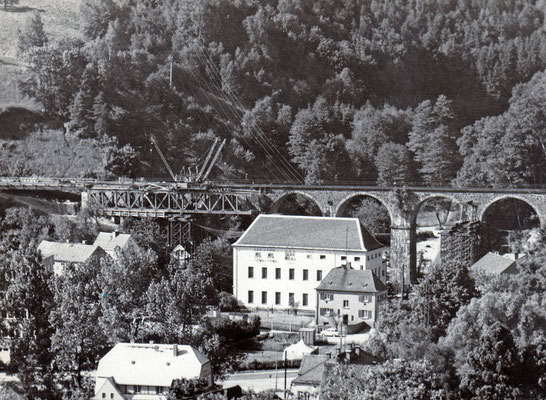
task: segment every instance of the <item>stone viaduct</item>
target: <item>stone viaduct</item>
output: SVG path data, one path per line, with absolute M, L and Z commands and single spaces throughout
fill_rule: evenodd
M 374 198 L 384 205 L 389 213 L 391 221 L 391 265 L 398 272 L 397 281 L 407 283 L 415 281 L 416 273 L 416 218 L 421 206 L 429 199 L 438 198 L 445 198 L 453 200 L 461 207 L 461 221 L 482 221 L 486 211 L 493 203 L 507 198 L 520 200 L 526 203 L 535 211 L 542 227 L 546 227 L 546 191 L 542 189 L 537 190 L 525 189 L 493 189 L 419 188 L 387 188 L 371 187 L 359 188 L 355 187 L 347 188 L 332 187 L 310 188 L 302 188 L 268 190 L 265 194 L 273 201 L 273 212 L 277 211 L 283 199 L 293 194 L 304 196 L 313 202 L 321 211 L 323 216 L 343 216 L 347 205 L 356 198 L 364 196 Z
M 324 216 L 342 216 L 349 203 L 359 197 L 366 196 L 376 199 L 386 207 L 391 219 L 391 265 L 397 272 L 398 282 L 411 282 L 415 280 L 416 258 L 416 218 L 422 203 L 433 198 L 449 198 L 460 204 L 461 210 L 461 219 L 465 221 L 483 221 L 484 214 L 491 205 L 500 200 L 510 198 L 524 201 L 535 211 L 542 227 L 546 227 L 546 188 L 478 188 L 386 187 L 346 185 L 317 186 L 241 183 L 199 183 L 149 182 L 142 180 L 97 181 L 93 179 L 0 177 L 0 190 L 15 191 L 46 191 L 80 193 L 82 207 L 92 206 L 107 216 L 116 217 L 126 216 L 162 218 L 172 221 L 201 214 L 240 215 L 249 215 L 261 212 L 277 212 L 284 199 L 291 195 L 299 194 L 314 202 Z

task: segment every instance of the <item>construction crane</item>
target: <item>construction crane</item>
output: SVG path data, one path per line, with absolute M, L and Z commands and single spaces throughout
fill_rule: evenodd
M 178 175 L 175 175 L 172 169 L 168 163 L 157 142 L 155 136 L 151 135 L 150 139 L 157 151 L 164 165 L 172 179 L 177 183 L 186 182 L 194 182 L 199 183 L 205 181 L 208 177 L 221 152 L 221 151 L 225 144 L 226 140 L 225 138 L 221 143 L 217 137 L 211 146 L 203 163 L 200 168 L 196 168 L 195 176 L 191 174 L 191 170 L 188 169 L 188 174 L 182 176 Z

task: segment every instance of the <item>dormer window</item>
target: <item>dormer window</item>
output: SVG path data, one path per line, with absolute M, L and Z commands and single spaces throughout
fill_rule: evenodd
M 274 253 L 268 253 L 268 259 L 274 259 Z
M 261 259 L 261 252 L 255 252 L 255 258 L 259 259 L 260 257 Z

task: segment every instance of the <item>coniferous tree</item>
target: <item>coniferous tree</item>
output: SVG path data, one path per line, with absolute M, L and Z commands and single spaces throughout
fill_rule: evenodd
M 459 159 L 456 142 L 458 135 L 453 125 L 454 116 L 452 110 L 451 101 L 441 94 L 434 104 L 427 100 L 419 105 L 415 111 L 412 131 L 409 135 L 408 147 L 414 152 L 416 160 L 420 162 L 420 171 L 425 181 L 430 184 L 443 185 L 450 182 L 454 177 L 459 166 Z
M 97 95 L 97 75 L 96 70 L 92 64 L 88 64 L 85 68 L 79 90 L 76 94 L 70 108 L 70 122 L 71 130 L 79 136 L 84 137 L 95 136 L 94 102 Z
M 390 142 L 384 144 L 379 147 L 375 160 L 375 166 L 378 172 L 378 176 L 377 183 L 380 185 L 403 185 L 412 182 L 412 169 L 413 161 L 406 146 Z

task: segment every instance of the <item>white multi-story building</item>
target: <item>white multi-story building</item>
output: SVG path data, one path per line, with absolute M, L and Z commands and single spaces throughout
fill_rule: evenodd
M 271 215 L 262 215 L 258 216 L 237 242 L 233 244 L 234 252 L 234 290 L 234 296 L 246 306 L 251 308 L 286 309 L 293 307 L 303 310 L 313 311 L 316 307 L 316 294 L 315 289 L 326 275 L 335 267 L 350 262 L 355 269 L 370 270 L 384 282 L 386 278 L 386 267 L 383 262 L 382 256 L 387 249 L 355 218 L 314 217 Z

